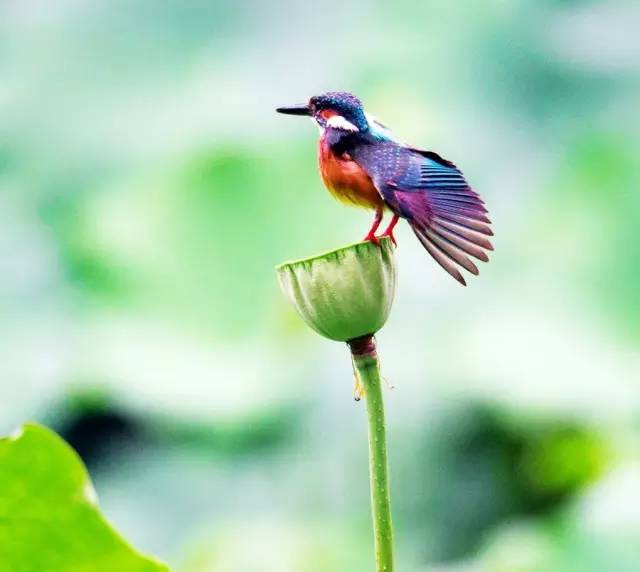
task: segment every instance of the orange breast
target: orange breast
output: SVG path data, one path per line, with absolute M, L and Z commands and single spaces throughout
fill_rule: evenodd
M 334 197 L 346 204 L 373 209 L 383 207 L 384 203 L 368 174 L 355 162 L 345 155 L 341 157 L 334 154 L 329 147 L 321 140 L 319 144 L 318 152 L 319 168 L 324 184 Z

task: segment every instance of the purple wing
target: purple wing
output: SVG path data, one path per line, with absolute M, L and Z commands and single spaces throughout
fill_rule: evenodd
M 396 159 L 393 177 L 380 184 L 379 190 L 394 212 L 407 220 L 425 249 L 449 274 L 462 284 L 467 285 L 458 267 L 463 268 L 475 275 L 480 272 L 469 256 L 488 262 L 487 251 L 494 250 L 487 236 L 493 235 L 483 201 L 476 192 L 472 190 L 456 166 L 431 152 L 405 148 L 401 158 Z

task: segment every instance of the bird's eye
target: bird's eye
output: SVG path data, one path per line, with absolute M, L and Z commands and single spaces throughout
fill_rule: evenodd
M 335 110 L 327 108 L 320 111 L 319 115 L 322 117 L 326 120 L 338 114 Z

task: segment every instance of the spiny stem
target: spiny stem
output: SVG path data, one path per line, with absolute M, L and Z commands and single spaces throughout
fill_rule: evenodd
M 368 421 L 370 474 L 371 499 L 375 545 L 376 572 L 393 572 L 393 536 L 391 516 L 385 422 L 379 363 L 373 336 L 364 336 L 349 342 L 356 370 L 364 389 Z

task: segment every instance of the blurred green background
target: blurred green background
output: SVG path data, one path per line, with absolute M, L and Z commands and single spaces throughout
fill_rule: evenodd
M 392 318 L 378 337 L 385 374 L 395 388 L 386 392 L 399 569 L 426 572 L 624 572 L 640 570 L 640 69 L 638 1 L 531 0 L 354 2 L 121 0 L 101 1 L 4 0 L 0 5 L 0 425 L 4 435 L 28 418 L 56 428 L 78 451 L 88 465 L 106 515 L 139 549 L 162 557 L 178 572 L 324 572 L 371 569 L 373 558 L 369 511 L 364 410 L 352 400 L 353 381 L 346 348 L 313 335 L 287 305 L 277 287 L 274 264 L 354 241 L 367 230 L 371 214 L 339 206 L 323 188 L 315 167 L 316 129 L 308 122 L 275 115 L 274 108 L 332 89 L 351 90 L 403 139 L 454 160 L 487 202 L 496 232 L 492 262 L 463 290 L 429 258 L 406 227 L 399 230 L 399 286 Z

